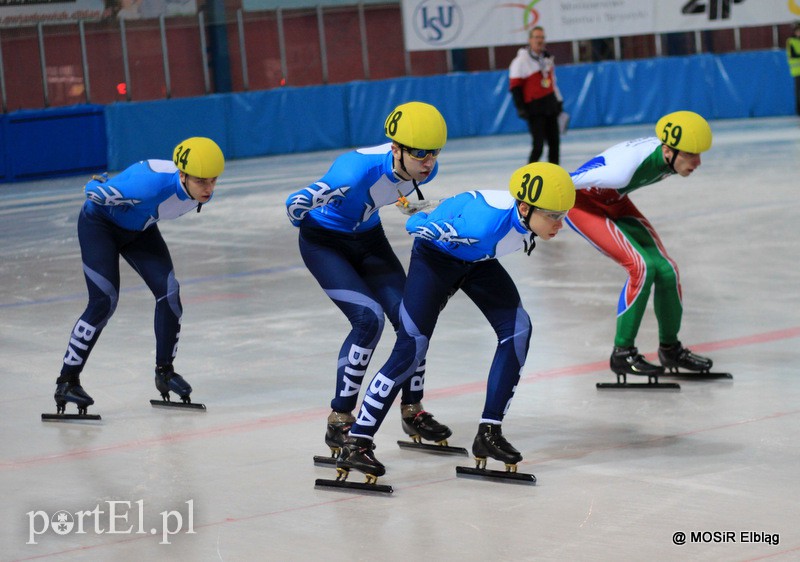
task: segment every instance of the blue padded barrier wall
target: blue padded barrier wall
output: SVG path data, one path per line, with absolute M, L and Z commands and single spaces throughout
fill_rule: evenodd
M 106 106 L 106 128 L 108 139 L 108 170 L 121 170 L 135 162 L 150 158 L 170 159 L 172 151 L 180 141 L 193 136 L 202 136 L 213 138 L 229 158 L 233 154 L 228 145 L 229 123 L 228 101 L 229 95 L 216 94 L 203 97 L 133 103 L 117 103 Z
M 296 88 L 286 88 L 229 95 L 229 145 L 235 157 L 252 157 L 262 155 L 312 151 L 349 146 L 350 142 L 347 120 L 346 98 L 348 85 L 331 85 Z
M 107 107 L 108 153 L 109 169 L 118 170 L 139 159 L 169 154 L 174 144 L 186 136 L 201 135 L 217 139 L 228 159 L 369 145 L 384 142 L 383 121 L 395 105 L 413 99 L 429 102 L 440 108 L 447 122 L 449 138 L 527 132 L 526 124 L 518 118 L 509 93 L 506 69 L 495 71 L 355 82 L 337 85 L 280 89 L 144 103 L 115 104 Z M 695 110 L 711 119 L 792 114 L 793 87 L 783 51 L 774 50 L 720 55 L 699 55 L 572 65 L 557 68 L 558 78 L 573 129 L 654 122 L 665 113 L 679 108 Z
M 394 105 L 413 99 L 429 102 L 440 108 L 447 122 L 449 138 L 528 132 L 525 123 L 517 117 L 508 89 L 507 70 L 494 71 L 355 82 L 344 84 L 280 89 L 138 103 L 116 103 L 105 107 L 105 130 L 97 106 L 11 113 L 0 120 L 0 182 L 101 168 L 107 157 L 108 170 L 117 171 L 144 158 L 168 158 L 175 144 L 188 136 L 209 136 L 219 143 L 228 159 L 361 146 L 384 142 L 383 122 Z M 713 119 L 793 115 L 794 92 L 783 50 L 772 50 L 718 55 L 709 54 L 626 61 L 613 61 L 557 67 L 558 82 L 565 99 L 565 110 L 571 114 L 571 129 L 655 122 L 662 114 L 678 109 L 691 109 Z
M 9 137 L 7 125 L 8 119 L 6 115 L 0 115 L 0 182 L 8 181 L 9 179 L 6 164 L 6 145 L 8 144 L 6 141 Z
M 84 172 L 103 171 L 107 164 L 104 107 L 100 105 L 83 105 L 43 110 L 27 110 L 15 112 L 4 116 L 0 133 L 0 147 L 2 151 L 0 158 L 0 178 L 4 181 L 22 181 L 46 177 L 67 175 Z

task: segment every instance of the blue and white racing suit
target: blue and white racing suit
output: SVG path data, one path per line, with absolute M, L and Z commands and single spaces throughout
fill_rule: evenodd
M 414 374 L 424 358 L 440 312 L 450 297 L 460 289 L 477 305 L 497 333 L 498 343 L 488 377 L 487 392 L 481 422 L 500 423 L 509 407 L 528 351 L 532 329 L 530 318 L 523 308 L 516 286 L 497 258 L 523 248 L 533 249 L 533 237 L 523 224 L 515 201 L 508 192 L 483 190 L 466 192 L 445 200 L 429 214 L 420 212 L 410 217 L 405 228 L 415 238 L 403 299 L 400 309 L 400 327 L 395 345 L 387 362 L 373 378 L 366 391 L 357 419 L 350 432 L 350 436 L 373 438 L 398 392 L 398 387 Z
M 111 179 L 105 176 L 89 181 L 84 188 L 87 198 L 80 212 L 77 226 L 84 273 L 89 295 L 88 305 L 71 332 L 59 381 L 74 379 L 80 374 L 100 334 L 114 312 L 118 303 L 120 283 L 119 256 L 123 257 L 142 278 L 156 299 L 154 324 L 156 340 L 156 365 L 171 364 L 177 350 L 182 312 L 179 289 L 169 251 L 156 223 L 160 220 L 176 218 L 198 207 L 198 202 L 191 197 L 180 181 L 178 169 L 170 160 L 148 160 L 136 163 Z
M 391 142 L 380 146 L 359 149 L 339 156 L 324 176 L 316 182 L 290 195 L 286 202 L 288 217 L 293 224 L 300 227 L 299 248 L 305 264 L 327 295 L 346 316 L 352 327 L 340 350 L 337 363 L 336 390 L 330 407 L 337 412 L 352 412 L 356 407 L 361 383 L 383 329 L 386 315 L 396 330 L 399 326 L 399 308 L 405 280 L 405 271 L 385 236 L 378 212 L 380 207 L 396 203 L 400 195 L 407 196 L 416 190 L 413 182 L 400 179 L 394 174 Z M 421 402 L 424 382 L 424 360 L 413 378 L 409 377 L 403 393 L 402 404 Z M 424 183 L 431 181 L 438 171 L 438 162 Z

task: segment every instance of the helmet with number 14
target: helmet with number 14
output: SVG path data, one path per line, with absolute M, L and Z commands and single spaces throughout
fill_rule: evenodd
M 206 179 L 219 177 L 223 172 L 225 165 L 224 157 L 221 149 L 212 139 L 204 137 L 192 137 L 181 142 L 173 149 L 173 163 L 184 173 L 194 177 Z

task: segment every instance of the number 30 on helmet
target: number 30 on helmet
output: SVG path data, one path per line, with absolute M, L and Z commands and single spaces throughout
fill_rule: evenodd
M 565 169 L 558 165 L 546 162 L 538 162 L 528 164 L 516 170 L 512 175 L 509 182 L 509 191 L 514 198 L 540 209 L 560 212 L 570 210 L 574 205 L 576 197 L 574 184 L 569 174 Z
M 215 178 L 220 176 L 224 169 L 225 163 L 223 154 L 220 148 L 212 139 L 204 137 L 193 137 L 183 141 L 177 145 L 173 151 L 173 162 L 181 171 L 191 176 L 199 178 Z
M 681 151 L 697 154 L 704 152 L 710 149 L 712 142 L 712 136 L 711 129 L 707 121 L 697 113 L 689 111 L 677 111 L 663 116 L 657 123 L 655 129 L 656 135 L 662 143 L 674 149 Z

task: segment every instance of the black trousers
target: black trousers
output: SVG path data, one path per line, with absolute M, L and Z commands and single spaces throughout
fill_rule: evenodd
M 560 154 L 560 134 L 558 122 L 558 114 L 540 115 L 542 114 L 529 114 L 528 119 L 528 126 L 532 139 L 532 148 L 529 159 L 529 163 L 538 162 L 542 157 L 545 141 L 548 146 L 548 160 L 550 163 L 559 164 Z

